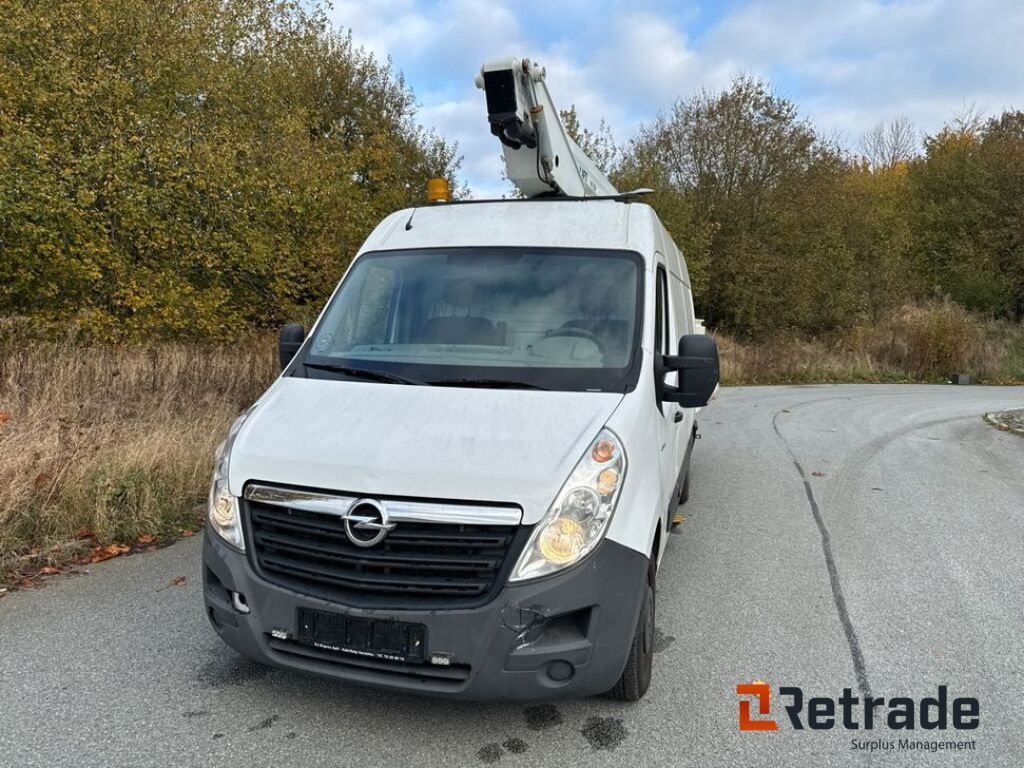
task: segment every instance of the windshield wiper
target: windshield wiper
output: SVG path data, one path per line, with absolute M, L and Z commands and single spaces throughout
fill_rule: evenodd
M 426 382 L 430 385 L 435 386 L 456 386 L 490 388 L 524 389 L 541 390 L 547 390 L 548 388 L 538 385 L 526 382 L 499 379 L 477 378 L 459 378 L 457 379 L 449 379 Z
M 341 373 L 348 376 L 391 383 L 414 385 L 424 385 L 426 382 L 388 372 L 334 364 L 326 364 L 303 362 L 304 367 Z

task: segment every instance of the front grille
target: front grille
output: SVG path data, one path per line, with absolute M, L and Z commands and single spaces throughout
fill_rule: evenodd
M 346 536 L 343 522 L 338 516 L 245 500 L 254 566 L 265 579 L 295 591 L 339 603 L 362 607 L 401 608 L 460 607 L 480 605 L 493 597 L 510 570 L 529 533 L 529 528 L 515 525 L 487 525 L 400 521 L 381 543 L 371 547 L 356 547 Z

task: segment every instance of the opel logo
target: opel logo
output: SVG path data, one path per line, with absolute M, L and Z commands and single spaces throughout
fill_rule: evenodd
M 361 547 L 371 547 L 380 543 L 395 526 L 394 522 L 389 524 L 387 512 L 383 504 L 376 500 L 366 498 L 355 501 L 343 517 L 346 536 L 355 545 Z

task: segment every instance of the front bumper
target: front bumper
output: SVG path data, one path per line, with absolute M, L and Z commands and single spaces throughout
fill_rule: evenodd
M 584 562 L 566 572 L 531 583 L 506 586 L 492 602 L 478 608 L 429 611 L 358 609 L 299 594 L 265 581 L 254 572 L 245 555 L 233 550 L 214 534 L 206 532 L 203 551 L 204 600 L 210 622 L 227 645 L 258 661 L 314 674 L 398 690 L 471 699 L 531 699 L 599 694 L 612 688 L 624 668 L 639 613 L 648 566 L 646 556 L 607 539 Z M 345 614 L 358 618 L 420 623 L 426 626 L 427 658 L 441 653 L 451 665 L 399 663 L 312 648 L 295 642 L 299 607 Z M 241 593 L 250 612 L 244 614 L 233 603 L 231 592 Z

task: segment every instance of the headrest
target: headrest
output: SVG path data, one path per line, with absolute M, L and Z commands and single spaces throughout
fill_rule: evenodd
M 593 317 L 606 318 L 615 313 L 618 307 L 618 288 L 614 284 L 605 283 L 596 285 L 592 288 L 584 288 L 580 296 L 580 308 L 586 317 Z
M 449 281 L 444 288 L 443 298 L 444 302 L 454 307 L 462 309 L 469 308 L 475 297 L 476 291 L 476 286 L 470 279 L 464 278 Z

